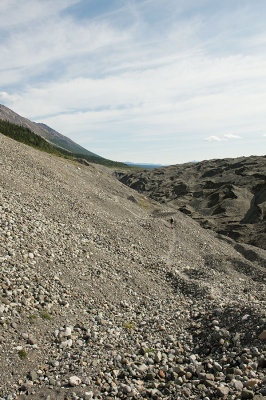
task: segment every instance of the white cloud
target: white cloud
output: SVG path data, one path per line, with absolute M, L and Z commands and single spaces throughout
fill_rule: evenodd
M 56 15 L 64 10 L 70 6 L 78 2 L 80 0 L 44 0 L 23 0 L 23 2 L 19 0 L 1 0 L 0 4 L 1 20 L 1 29 L 8 28 L 13 28 L 26 27 L 27 24 L 35 24 L 37 20 L 45 20 Z M 28 29 L 31 29 L 30 25 Z
M 92 19 L 86 18 L 81 19 L 62 11 L 71 4 L 75 4 L 79 0 L 24 0 L 1 0 L 0 8 L 5 20 L 0 29 L 13 25 L 6 36 L 2 35 L 0 47 L 1 67 L 0 86 L 3 91 L 0 95 L 0 101 L 26 117 L 44 122 L 75 140 L 82 140 L 83 145 L 99 140 L 107 142 L 110 135 L 118 145 L 122 139 L 140 143 L 173 140 L 177 149 L 181 141 L 202 145 L 202 138 L 210 142 L 219 142 L 219 149 L 230 139 L 230 147 L 244 145 L 244 141 L 234 140 L 262 130 L 265 125 L 266 83 L 266 56 L 260 48 L 263 44 L 263 32 L 257 41 L 256 51 L 250 46 L 248 51 L 243 50 L 244 36 L 239 41 L 241 22 L 251 17 L 248 9 L 244 8 L 238 18 L 231 8 L 229 13 L 216 12 L 214 18 L 209 18 L 208 11 L 193 15 L 193 1 L 187 1 L 165 0 L 163 7 L 161 0 L 135 2 L 125 1 L 123 7 Z M 184 18 L 185 11 L 193 16 Z M 230 23 L 237 20 L 237 28 Z M 237 132 L 237 134 L 227 134 L 223 132 Z M 199 158 L 191 155 L 194 160 Z
M 6 92 L 2 91 L 1 93 L 0 91 L 0 101 L 5 102 L 15 102 L 21 99 L 20 98 L 18 95 L 11 95 Z
M 228 139 L 241 139 L 241 136 L 232 134 L 224 134 L 224 137 Z
M 10 36 L 8 40 L 0 45 L 1 64 L 1 68 L 11 72 L 21 80 L 21 76 L 17 75 L 19 70 L 24 69 L 24 75 L 28 80 L 36 75 L 57 73 L 61 79 L 65 79 L 64 75 L 66 66 L 70 68 L 78 62 L 84 63 L 91 54 L 96 53 L 100 49 L 123 41 L 125 35 L 121 34 L 117 32 L 106 24 L 86 24 L 78 23 L 68 18 L 61 20 L 53 19 L 43 22 L 36 26 L 33 33 L 32 28 L 28 28 L 22 32 L 17 31 Z M 6 81 L 6 77 L 0 80 L 1 85 L 6 85 L 10 81 Z M 62 68 L 61 75 L 59 69 Z M 13 81 L 11 73 L 11 81 Z
M 218 142 L 224 141 L 230 139 L 240 139 L 241 137 L 242 136 L 231 134 L 225 134 L 221 137 L 222 136 L 210 136 L 204 139 L 205 140 L 211 142 L 215 141 Z
M 222 141 L 224 139 L 219 138 L 221 137 L 215 136 L 210 136 L 204 139 L 205 140 L 211 142 L 215 141 L 218 142 Z

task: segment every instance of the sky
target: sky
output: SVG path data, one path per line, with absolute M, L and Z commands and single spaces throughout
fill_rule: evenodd
M 172 164 L 208 159 L 266 154 L 266 0 L 22 0 L 0 0 L 0 102 L 19 114 L 36 122 L 43 122 L 93 152 L 110 159 L 120 161 Z

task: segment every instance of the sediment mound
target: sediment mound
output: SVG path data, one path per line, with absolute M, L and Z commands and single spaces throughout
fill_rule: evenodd
M 0 399 L 140 399 L 263 398 L 265 364 L 265 268 L 266 252 L 251 246 L 238 248 L 234 240 L 225 241 L 184 214 L 146 198 L 120 183 L 105 167 L 80 165 L 33 149 L 0 135 L 0 234 L 1 238 L 0 257 Z M 171 227 L 170 217 L 175 220 Z
M 233 159 L 210 160 L 196 163 L 189 163 L 181 165 L 176 165 L 150 170 L 127 172 L 117 172 L 116 175 L 122 183 L 162 203 L 166 203 L 197 220 L 205 228 L 213 229 L 217 232 L 230 237 L 237 241 L 242 242 L 266 249 L 266 156 L 253 156 Z

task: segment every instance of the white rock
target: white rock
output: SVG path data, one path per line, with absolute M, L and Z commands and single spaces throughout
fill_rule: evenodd
M 72 333 L 72 327 L 66 327 L 64 332 L 64 336 L 66 337 L 70 337 Z
M 69 382 L 70 386 L 74 387 L 75 386 L 79 386 L 81 384 L 81 380 L 80 378 L 76 376 L 72 376 L 71 378 L 70 376 Z
M 137 369 L 141 372 L 143 372 L 147 370 L 148 368 L 148 366 L 144 364 L 141 364 L 140 367 L 139 365 Z
M 71 347 L 73 342 L 72 339 L 69 339 L 65 341 L 60 344 L 60 348 L 64 348 Z
M 85 398 L 85 400 L 92 400 L 94 395 L 92 391 L 88 392 L 85 392 L 84 396 Z
M 195 362 L 197 358 L 195 354 L 193 354 L 189 356 L 190 361 L 194 363 Z
M 159 351 L 157 352 L 156 352 L 155 356 L 155 360 L 157 363 L 161 361 L 162 359 L 162 355 L 160 351 Z

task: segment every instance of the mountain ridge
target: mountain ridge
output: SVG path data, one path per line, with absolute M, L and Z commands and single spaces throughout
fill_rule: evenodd
M 0 105 L 0 119 L 2 119 L 28 128 L 36 134 L 42 137 L 49 142 L 54 145 L 58 147 L 73 153 L 90 156 L 99 157 L 100 156 L 82 147 L 66 136 L 61 134 L 45 124 L 41 123 L 37 123 L 23 117 L 7 107 L 1 104 Z
M 2 129 L 2 133 L 10 137 L 11 138 L 33 147 L 37 148 L 42 151 L 55 154 L 58 156 L 71 159 L 85 165 L 89 165 L 89 163 L 94 163 L 108 166 L 109 167 L 113 167 L 126 169 L 130 167 L 123 163 L 107 159 L 91 152 L 85 149 L 68 138 L 44 124 L 32 122 L 4 106 L 0 105 L 0 129 Z

